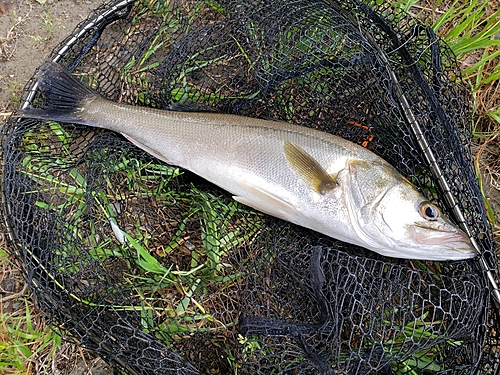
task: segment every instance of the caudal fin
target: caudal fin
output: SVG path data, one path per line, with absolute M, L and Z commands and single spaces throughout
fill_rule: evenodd
M 16 116 L 44 120 L 49 120 L 90 125 L 81 117 L 84 110 L 82 100 L 99 96 L 96 92 L 81 82 L 74 76 L 56 63 L 52 62 L 46 62 L 39 69 L 36 76 L 38 84 L 38 89 L 42 92 L 43 103 L 41 108 L 28 107 L 17 111 Z

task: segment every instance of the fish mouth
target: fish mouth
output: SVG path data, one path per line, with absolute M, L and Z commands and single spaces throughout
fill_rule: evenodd
M 423 246 L 441 247 L 444 250 L 460 253 L 460 259 L 468 258 L 472 258 L 476 256 L 477 252 L 473 246 L 468 236 L 463 232 L 459 230 L 440 227 L 435 229 L 427 227 L 421 227 L 417 225 L 412 227 L 412 237 L 415 242 Z

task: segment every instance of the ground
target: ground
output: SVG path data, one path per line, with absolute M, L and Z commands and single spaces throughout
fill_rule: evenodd
M 105 0 L 0 0 L 0 124 L 1 126 L 17 106 L 19 96 L 24 86 L 31 77 L 36 68 L 47 58 L 53 49 L 67 37 L 78 24 L 86 19 L 90 12 L 106 2 Z M 112 373 L 103 361 L 73 345 L 64 343 L 51 360 L 45 352 L 28 364 L 28 371 L 33 374 L 82 375 L 104 375 Z M 29 295 L 29 293 L 16 267 L 10 267 L 2 262 L 0 269 L 0 313 L 24 313 L 24 301 L 18 297 Z M 36 309 L 32 309 L 34 323 L 42 325 L 43 321 Z M 4 374 L 1 367 L 0 373 Z
M 77 24 L 85 20 L 91 11 L 104 3 L 104 0 L 0 0 L 0 120 L 4 121 L 13 108 L 22 89 L 35 70 L 47 57 L 53 49 L 68 36 Z

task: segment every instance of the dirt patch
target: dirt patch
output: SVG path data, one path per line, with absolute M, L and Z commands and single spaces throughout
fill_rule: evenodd
M 52 50 L 70 34 L 77 24 L 85 20 L 91 11 L 103 4 L 105 0 L 0 0 L 0 122 L 4 122 L 12 110 L 17 106 L 20 93 L 34 71 L 48 56 Z

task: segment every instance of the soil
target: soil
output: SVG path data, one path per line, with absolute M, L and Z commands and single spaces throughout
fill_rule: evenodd
M 24 86 L 33 74 L 35 70 L 50 54 L 52 50 L 70 34 L 77 24 L 85 20 L 91 11 L 103 4 L 106 0 L 0 0 L 0 122 L 4 121 L 16 105 L 20 94 Z

